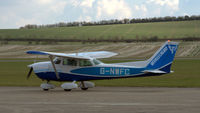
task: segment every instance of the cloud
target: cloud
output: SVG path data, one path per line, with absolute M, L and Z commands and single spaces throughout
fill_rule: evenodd
M 24 0 L 20 1 L 16 1 L 15 5 L 10 2 L 8 4 L 8 6 L 0 7 L 0 13 L 4 15 L 0 15 L 0 25 L 7 26 L 6 28 L 10 28 L 23 26 L 27 24 L 45 24 L 49 23 L 56 22 L 55 18 L 63 14 L 64 12 L 64 10 L 67 5 L 67 4 L 66 0 L 58 0 L 60 1 L 54 0 Z M 12 4 L 11 7 L 9 5 Z
M 89 16 L 80 16 L 77 21 L 82 21 L 80 22 L 84 21 L 87 22 L 91 22 L 92 20 L 93 19 Z
M 49 4 L 53 2 L 53 0 L 36 0 L 37 3 L 42 4 Z
M 91 8 L 92 7 L 95 0 L 83 0 L 80 4 L 80 6 L 82 6 Z
M 131 9 L 125 2 L 124 0 L 99 0 L 97 3 L 97 19 L 109 19 L 118 18 L 116 19 L 130 18 L 132 16 Z
M 52 11 L 56 13 L 63 13 L 64 9 L 67 4 L 68 3 L 64 0 L 58 0 L 60 1 L 54 0 L 35 0 L 35 1 L 39 6 L 40 7 L 45 7 L 43 9 L 44 11 L 46 7 L 46 10 Z
M 93 5 L 93 3 L 97 0 L 70 0 L 70 3 L 75 7 L 80 7 L 78 6 L 85 7 L 91 8 Z
M 23 26 L 31 23 L 34 24 L 40 23 L 38 20 L 33 18 L 31 19 L 18 18 L 18 19 L 16 23 L 17 26 L 22 26 L 23 24 Z
M 140 4 L 142 5 L 138 4 L 140 5 L 134 5 L 134 9 L 133 7 L 134 12 L 132 13 L 137 14 L 137 17 L 145 17 L 146 16 L 148 12 L 147 8 L 145 4 Z
M 185 10 L 181 9 L 186 6 L 189 7 L 193 7 L 192 5 L 188 6 L 188 2 L 194 2 L 191 4 L 195 4 L 195 1 L 190 0 L 134 0 L 1 0 L 0 7 L 0 28 L 17 28 L 24 25 L 29 24 L 50 24 L 57 23 L 61 21 L 63 22 L 80 21 L 97 21 L 106 19 L 106 20 L 110 19 L 139 18 L 157 17 L 162 16 L 175 16 L 182 15 L 186 12 L 194 12 L 198 12 L 194 9 L 199 7 L 195 6 L 195 8 Z M 181 6 L 179 5 L 181 1 Z M 187 15 L 191 15 L 190 13 Z
M 60 1 L 55 4 L 50 6 L 50 9 L 56 13 L 61 13 L 61 15 L 64 11 L 64 9 L 67 3 L 66 1 Z
M 148 0 L 148 3 L 152 3 L 162 6 L 166 6 L 175 11 L 177 11 L 179 8 L 179 0 Z
M 147 12 L 147 10 L 146 6 L 142 4 L 143 5 L 135 5 L 135 8 L 137 11 L 141 11 L 145 13 Z
M 80 1 L 78 0 L 70 0 L 70 4 L 75 7 L 79 6 L 80 5 Z

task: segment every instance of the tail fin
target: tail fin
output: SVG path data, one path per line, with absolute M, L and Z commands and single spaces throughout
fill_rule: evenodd
M 171 65 L 174 59 L 174 57 L 176 53 L 178 47 L 178 43 L 177 42 L 173 42 L 167 41 L 167 43 L 166 41 L 162 47 L 160 47 L 160 48 L 151 58 L 147 60 L 147 64 L 146 68 L 149 70 L 158 70 L 163 71 L 167 73 L 171 73 L 170 72 Z

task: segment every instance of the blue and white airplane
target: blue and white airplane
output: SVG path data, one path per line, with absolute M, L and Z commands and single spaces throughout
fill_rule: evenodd
M 170 69 L 176 52 L 178 47 L 178 43 L 176 42 L 167 41 L 150 59 L 143 61 L 130 62 L 120 63 L 107 64 L 102 62 L 96 59 L 104 58 L 108 58 L 117 55 L 116 53 L 105 51 L 90 52 L 76 53 L 68 54 L 51 52 L 37 51 L 27 51 L 27 54 L 44 55 L 48 55 L 51 61 L 44 62 L 40 62 L 29 65 L 30 69 L 29 74 L 28 72 L 27 78 L 30 77 L 32 70 L 40 79 L 48 81 L 40 85 L 43 90 L 47 90 L 55 88 L 55 85 L 49 83 L 49 81 L 72 81 L 69 83 L 64 83 L 60 86 L 66 91 L 71 91 L 72 89 L 80 87 L 82 90 L 86 90 L 95 86 L 93 82 L 88 82 L 91 80 L 114 79 L 121 78 L 144 77 L 151 76 L 156 76 L 170 73 L 172 72 Z M 76 83 L 79 82 L 79 85 Z

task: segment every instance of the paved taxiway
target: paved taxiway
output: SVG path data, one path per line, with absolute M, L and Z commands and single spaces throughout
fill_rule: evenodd
M 83 91 L 79 89 L 73 90 L 70 92 L 66 92 L 59 88 L 52 90 L 46 92 L 41 90 L 39 87 L 0 87 L 0 113 L 61 113 L 120 113 L 200 113 L 200 88 L 151 88 L 129 87 L 98 87 L 91 89 L 87 91 Z

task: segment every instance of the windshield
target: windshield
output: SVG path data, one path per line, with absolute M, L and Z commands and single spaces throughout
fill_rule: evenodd
M 56 64 L 60 64 L 61 62 L 61 58 L 60 60 L 57 56 L 54 60 L 55 65 Z
M 96 65 L 98 65 L 102 63 L 102 62 L 96 59 L 93 59 L 93 63 Z

